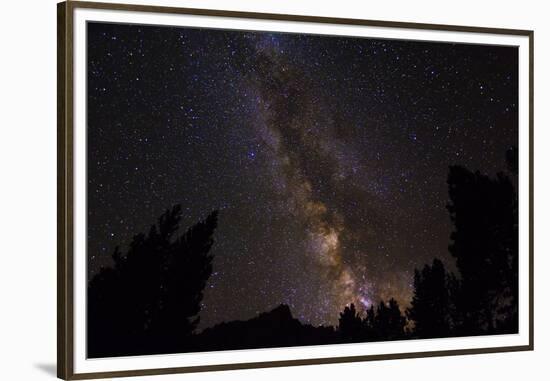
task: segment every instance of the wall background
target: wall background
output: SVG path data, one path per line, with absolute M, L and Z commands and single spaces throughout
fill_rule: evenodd
M 0 330 L 1 378 L 5 380 L 50 380 L 54 378 L 56 355 L 56 237 L 56 0 L 28 0 L 4 3 L 0 26 L 0 127 L 3 134 L 0 143 Z M 550 180 L 544 164 L 550 162 L 550 150 L 546 147 L 550 140 L 550 114 L 546 104 L 550 96 L 548 72 L 543 69 L 550 66 L 550 26 L 547 22 L 544 2 L 531 0 L 511 1 L 506 0 L 445 2 L 430 0 L 395 0 L 390 2 L 290 0 L 201 0 L 133 0 L 132 3 L 154 4 L 189 7 L 402 21 L 527 29 L 535 29 L 535 352 L 529 352 L 314 366 L 267 369 L 138 378 L 142 380 L 266 380 L 306 378 L 328 380 L 342 378 L 364 379 L 455 380 L 473 379 L 516 380 L 522 378 L 532 380 L 547 379 L 550 349 L 550 301 L 545 291 L 550 289 L 550 258 L 547 254 L 550 244 L 546 238 L 546 226 L 550 225 L 550 202 L 543 196 L 550 192 Z

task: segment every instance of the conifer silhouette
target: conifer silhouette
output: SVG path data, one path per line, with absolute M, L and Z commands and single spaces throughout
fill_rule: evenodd
M 345 307 L 343 312 L 340 313 L 339 321 L 339 325 L 338 329 L 341 336 L 341 339 L 345 342 L 352 342 L 361 340 L 362 321 L 355 308 L 355 306 L 352 302 L 351 305 Z
M 212 271 L 212 256 L 209 252 L 213 242 L 212 236 L 217 224 L 217 212 L 213 212 L 203 221 L 196 224 L 181 236 L 174 238 L 181 218 L 181 207 L 177 205 L 160 216 L 157 224 L 151 226 L 148 234 L 140 233 L 134 237 L 125 256 L 117 248 L 113 254 L 114 266 L 102 270 L 91 280 L 88 291 L 88 357 L 94 357 L 171 352 L 185 349 L 189 344 L 191 336 L 199 321 L 198 315 L 205 285 Z
M 434 259 L 432 265 L 425 265 L 421 272 L 415 268 L 413 297 L 411 303 L 411 307 L 407 309 L 407 317 L 415 323 L 414 330 L 415 337 L 423 338 L 444 337 L 450 335 L 451 325 L 451 299 L 449 285 L 449 277 L 442 262 L 438 259 Z
M 451 235 L 450 253 L 455 258 L 460 277 L 459 291 L 455 300 L 457 313 L 456 317 L 458 333 L 471 335 L 489 333 L 494 333 L 503 317 L 498 313 L 508 306 L 516 304 L 518 247 L 517 228 L 517 195 L 510 179 L 503 173 L 497 174 L 496 180 L 477 172 L 471 172 L 461 166 L 450 166 L 448 180 L 450 201 L 448 207 L 455 228 Z

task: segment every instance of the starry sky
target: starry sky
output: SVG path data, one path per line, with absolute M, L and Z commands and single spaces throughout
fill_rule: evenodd
M 213 273 L 207 285 L 201 311 L 201 328 L 225 321 L 250 318 L 285 302 L 295 317 L 312 324 L 337 324 L 338 314 L 348 302 L 363 307 L 394 296 L 404 308 L 411 298 L 413 270 L 439 257 L 452 269 L 454 265 L 447 249 L 452 228 L 446 207 L 448 166 L 457 164 L 492 175 L 505 169 L 505 150 L 518 144 L 518 48 L 491 46 L 259 32 L 98 23 L 88 22 L 88 131 L 88 276 L 111 264 L 111 254 L 118 244 L 124 249 L 135 234 L 148 228 L 164 210 L 180 202 L 184 212 L 181 226 L 186 228 L 219 209 L 219 226 L 215 233 Z

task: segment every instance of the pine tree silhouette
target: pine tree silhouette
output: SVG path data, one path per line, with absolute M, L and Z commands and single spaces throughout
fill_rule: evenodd
M 385 340 L 391 340 L 402 339 L 405 335 L 406 317 L 402 315 L 396 299 L 391 298 L 386 306 L 386 303 L 381 302 L 378 307 L 375 322 L 375 327 Z
M 88 357 L 100 357 L 141 354 L 166 353 L 185 350 L 189 344 L 191 335 L 197 325 L 203 289 L 212 271 L 212 257 L 209 252 L 213 242 L 212 236 L 217 224 L 217 212 L 213 212 L 203 221 L 193 226 L 183 235 L 174 239 L 181 217 L 181 207 L 177 205 L 160 216 L 157 225 L 152 225 L 147 235 L 140 233 L 134 237 L 125 256 L 117 248 L 113 255 L 114 267 L 101 270 L 91 281 L 88 290 Z
M 339 321 L 339 325 L 338 329 L 342 340 L 345 342 L 353 342 L 361 340 L 362 321 L 355 308 L 355 305 L 352 303 L 349 307 L 347 306 L 345 307 L 343 312 L 340 313 Z
M 362 341 L 384 341 L 401 339 L 405 338 L 405 327 L 407 323 L 406 317 L 402 314 L 397 302 L 393 297 L 388 302 L 380 301 L 376 308 L 372 305 L 366 312 L 366 316 L 362 321 L 362 333 L 361 337 Z
M 363 331 L 364 335 L 363 337 L 365 341 L 374 341 L 378 339 L 378 335 L 376 331 L 376 311 L 373 303 L 366 311 L 366 314 L 362 322 Z
M 517 227 L 517 195 L 509 178 L 502 173 L 497 174 L 496 180 L 477 172 L 473 173 L 460 166 L 451 166 L 448 179 L 450 201 L 448 209 L 455 228 L 451 235 L 450 254 L 455 257 L 460 276 L 460 284 L 456 299 L 457 321 L 458 334 L 463 335 L 491 334 L 500 328 L 501 320 L 508 320 L 507 326 L 513 326 L 515 313 L 509 310 L 507 316 L 500 316 L 508 307 L 517 309 L 517 260 L 518 250 Z
M 425 265 L 421 272 L 415 268 L 413 297 L 411 303 L 411 307 L 407 309 L 407 317 L 414 322 L 414 337 L 421 338 L 429 338 L 450 336 L 451 330 L 451 315 L 452 311 L 450 289 L 449 281 L 451 282 L 442 262 L 438 259 L 434 259 L 432 265 Z

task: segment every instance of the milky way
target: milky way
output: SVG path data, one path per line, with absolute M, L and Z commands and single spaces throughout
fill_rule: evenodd
M 213 210 L 221 211 L 214 247 L 214 272 L 207 286 L 201 314 L 201 327 L 236 319 L 247 319 L 285 302 L 298 319 L 315 324 L 335 324 L 343 307 L 351 302 L 363 307 L 394 296 L 403 308 L 410 301 L 413 270 L 439 256 L 450 268 L 454 266 L 447 249 L 451 227 L 446 207 L 447 197 L 446 178 L 449 165 L 457 164 L 492 175 L 505 169 L 504 152 L 517 144 L 517 48 L 339 37 L 90 23 L 88 27 L 88 252 L 90 276 L 111 263 L 110 255 L 117 244 L 125 247 L 133 235 L 146 229 L 168 207 L 181 202 L 184 212 L 182 226 L 190 226 Z
M 260 128 L 261 136 L 265 136 L 264 142 L 271 150 L 277 169 L 273 175 L 275 182 L 288 202 L 288 211 L 299 220 L 307 233 L 305 254 L 311 258 L 314 264 L 313 271 L 318 272 L 323 284 L 315 298 L 324 302 L 323 310 L 334 315 L 334 307 L 367 299 L 358 288 L 353 270 L 344 261 L 342 249 L 342 237 L 348 230 L 342 214 L 337 208 L 327 204 L 321 188 L 313 186 L 313 182 L 318 179 L 323 179 L 322 186 L 337 192 L 338 185 L 345 177 L 345 150 L 339 150 L 335 143 L 335 134 L 333 121 L 323 116 L 324 105 L 315 95 L 314 84 L 307 81 L 301 67 L 296 67 L 282 54 L 276 38 L 266 36 L 267 42 L 262 40 L 256 46 L 257 52 L 255 66 L 259 69 L 251 75 L 252 88 L 259 92 L 261 109 L 261 123 L 255 126 Z

